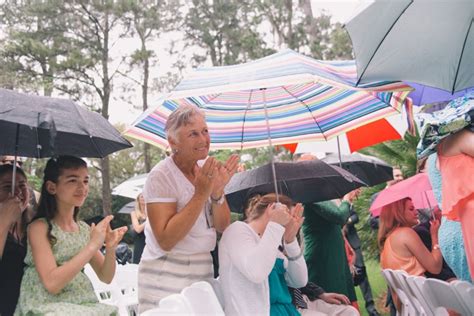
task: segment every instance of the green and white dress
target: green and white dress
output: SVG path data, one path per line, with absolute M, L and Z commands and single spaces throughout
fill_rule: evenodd
M 21 285 L 19 301 L 14 315 L 116 315 L 117 311 L 116 307 L 109 305 L 99 303 L 94 291 L 92 284 L 83 271 L 77 274 L 72 281 L 64 287 L 60 293 L 55 295 L 48 292 L 44 286 L 40 279 L 34 263 L 30 245 L 28 244 L 27 254 L 25 258 L 25 262 L 26 266 Z M 85 247 L 89 241 L 90 235 L 90 230 L 88 225 L 83 222 L 78 222 L 79 232 L 63 232 L 59 226 L 52 222 L 52 234 L 57 240 L 52 249 L 57 265 L 59 266 L 70 260 Z

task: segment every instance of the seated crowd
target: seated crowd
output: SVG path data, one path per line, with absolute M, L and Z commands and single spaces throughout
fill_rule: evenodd
M 161 299 L 199 281 L 212 281 L 217 273 L 211 252 L 216 248 L 218 232 L 222 234 L 218 247 L 218 285 L 225 315 L 359 315 L 353 280 L 355 261 L 342 231 L 350 216 L 353 202 L 360 190 L 348 193 L 339 200 L 296 205 L 288 196 L 272 194 L 257 194 L 250 198 L 245 209 L 245 219 L 230 224 L 230 210 L 224 195 L 224 188 L 237 170 L 239 159 L 235 154 L 223 163 L 208 155 L 210 139 L 204 114 L 195 106 L 183 106 L 174 111 L 167 120 L 166 131 L 172 154 L 157 164 L 149 174 L 143 192 L 146 210 L 143 232 L 147 238 L 138 269 L 138 297 L 140 313 L 157 308 Z M 115 249 L 127 230 L 125 226 L 111 230 L 111 215 L 97 224 L 87 225 L 76 217 L 88 194 L 89 178 L 86 162 L 77 157 L 61 156 L 47 161 L 38 206 L 35 213 L 29 208 L 30 194 L 25 173 L 18 166 L 13 187 L 13 165 L 0 165 L 0 256 L 0 315 L 87 314 L 109 315 L 117 314 L 116 307 L 99 303 L 91 284 L 84 272 L 84 266 L 89 263 L 101 281 L 109 284 L 114 277 L 116 265 Z M 381 268 L 402 269 L 413 275 L 437 275 L 443 270 L 443 258 L 438 243 L 439 217 L 429 223 L 430 245 L 425 245 L 413 227 L 419 223 L 417 213 L 410 198 L 406 198 L 383 207 L 379 220 L 379 240 Z M 400 309 L 398 298 L 393 294 L 394 305 Z M 373 303 L 371 296 L 366 302 L 366 308 Z M 446 280 L 455 279 L 453 272 Z M 378 315 L 374 308 L 370 315 Z M 298 239 L 304 240 L 304 248 Z

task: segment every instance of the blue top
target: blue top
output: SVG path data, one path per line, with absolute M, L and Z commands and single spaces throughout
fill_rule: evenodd
M 467 261 L 462 234 L 461 226 L 460 222 L 448 220 L 443 215 L 441 222 L 441 224 L 438 235 L 439 243 L 441 251 L 445 260 L 456 275 L 458 279 L 470 282 L 472 282 L 468 266 Z M 442 205 L 442 176 L 438 169 L 436 168 L 437 154 L 435 153 L 428 157 L 427 164 L 427 171 L 432 187 L 434 195 L 437 200 L 439 205 Z

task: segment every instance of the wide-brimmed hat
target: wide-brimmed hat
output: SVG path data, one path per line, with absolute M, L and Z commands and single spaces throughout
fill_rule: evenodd
M 465 128 L 471 128 L 474 132 L 474 90 L 471 90 L 462 97 L 453 100 L 442 110 L 431 113 L 424 113 L 419 115 L 417 120 L 421 130 L 420 141 L 417 147 L 417 154 L 419 160 L 431 154 L 436 152 L 436 147 L 444 138 Z

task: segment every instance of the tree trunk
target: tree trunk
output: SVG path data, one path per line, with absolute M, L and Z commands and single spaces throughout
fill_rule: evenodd
M 108 11 L 105 14 L 105 22 L 103 36 L 104 34 L 103 44 L 102 65 L 103 85 L 102 108 L 102 116 L 108 120 L 108 112 L 111 90 L 111 80 L 109 77 L 108 70 L 109 48 L 108 50 L 109 34 L 110 31 L 109 26 L 109 20 Z M 110 166 L 109 159 L 110 158 L 106 157 L 101 160 L 102 182 L 102 198 L 103 210 L 104 216 L 111 214 L 112 204 L 112 200 L 110 182 Z
M 144 77 L 142 87 L 142 102 L 143 111 L 146 111 L 148 107 L 148 93 L 149 71 L 149 55 L 147 54 L 146 41 L 144 34 L 140 36 L 142 44 L 141 50 L 144 56 L 146 56 L 144 60 Z M 151 171 L 150 145 L 146 143 L 144 145 L 144 158 L 145 172 L 147 173 Z

